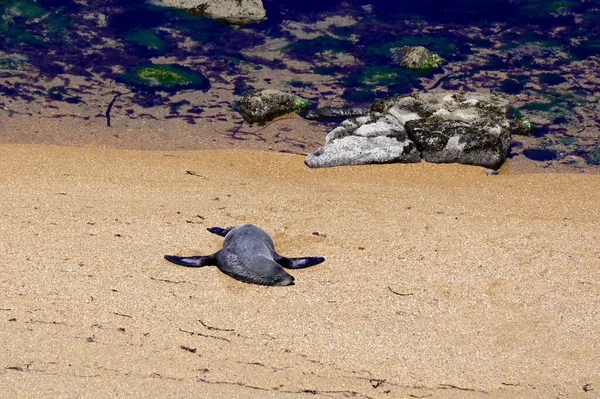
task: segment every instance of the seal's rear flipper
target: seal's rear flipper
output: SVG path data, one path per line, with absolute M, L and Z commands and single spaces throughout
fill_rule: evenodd
M 208 231 L 212 233 L 220 236 L 225 237 L 229 231 L 233 229 L 235 227 L 229 227 L 225 229 L 218 227 L 210 227 L 212 228 L 207 228 Z
M 282 267 L 290 269 L 297 269 L 304 268 L 315 265 L 321 263 L 325 260 L 323 257 L 310 257 L 290 258 L 278 256 L 280 257 L 275 259 Z
M 176 264 L 189 267 L 200 267 L 213 265 L 217 265 L 216 258 L 214 255 L 206 256 L 181 257 L 178 256 L 165 255 L 164 258 L 169 261 Z

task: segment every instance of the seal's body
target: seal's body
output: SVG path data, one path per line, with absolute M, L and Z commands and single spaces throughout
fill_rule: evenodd
M 287 258 L 275 253 L 273 240 L 266 231 L 252 224 L 244 224 L 236 227 L 225 229 L 218 227 L 206 229 L 212 233 L 225 237 L 222 249 L 211 255 L 205 256 L 182 257 L 165 255 L 165 259 L 176 264 L 191 267 L 199 267 L 211 265 L 215 265 L 223 272 L 238 280 L 249 283 L 265 285 L 282 286 L 294 284 L 294 277 L 287 273 L 283 268 L 295 269 L 308 267 L 323 262 L 325 258 L 317 257 Z

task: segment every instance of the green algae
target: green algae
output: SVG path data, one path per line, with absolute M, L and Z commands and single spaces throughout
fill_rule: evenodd
M 35 35 L 28 30 L 29 26 L 35 23 L 34 21 L 46 15 L 48 11 L 33 2 L 27 1 L 17 1 L 13 0 L 0 3 L 0 32 L 4 39 L 14 43 L 28 43 L 38 45 L 43 45 L 43 40 L 39 35 Z
M 3 23 L 13 23 L 16 18 L 30 19 L 41 18 L 50 12 L 33 1 L 20 1 L 14 0 L 12 1 L 6 1 L 1 3 L 4 10 L 2 17 Z
M 365 102 L 375 101 L 376 97 L 384 95 L 389 96 L 410 91 L 410 89 L 417 81 L 420 75 L 419 73 L 396 65 L 386 66 L 368 65 L 341 78 L 340 81 L 347 89 L 342 97 L 348 101 Z M 361 88 L 357 90 L 352 88 Z
M 309 107 L 309 101 L 305 99 L 298 96 L 295 96 L 293 102 L 293 106 L 295 111 L 298 112 L 302 112 L 306 111 Z
M 140 79 L 153 85 L 158 85 L 169 86 L 183 84 L 191 82 L 187 73 L 183 73 L 169 65 L 158 65 L 150 67 L 142 67 L 135 72 Z
M 152 65 L 133 67 L 129 69 L 128 73 L 121 75 L 120 78 L 123 82 L 133 88 L 142 89 L 153 91 L 159 90 L 160 91 L 175 92 L 185 89 L 193 89 L 206 91 L 210 88 L 210 84 L 207 78 L 199 72 L 183 66 L 174 64 L 152 64 Z
M 356 73 L 350 75 L 342 80 L 349 86 L 353 86 L 360 87 L 366 85 L 378 86 L 411 85 L 418 79 L 419 73 L 396 65 L 388 66 L 371 65 L 366 66 Z
M 5 41 L 17 44 L 25 43 L 37 46 L 47 47 L 49 41 L 67 42 L 67 37 L 64 30 L 70 26 L 70 19 L 65 15 L 68 11 L 65 6 L 59 7 L 54 10 L 49 10 L 41 6 L 36 1 L 18 0 L 0 1 L 0 42 Z
M 359 79 L 359 82 L 374 85 L 388 85 L 392 84 L 399 78 L 400 74 L 398 70 L 394 68 L 385 66 L 368 66 L 363 69 Z
M 419 72 L 429 72 L 437 68 L 442 65 L 445 61 L 445 59 L 434 53 L 422 62 L 421 68 L 418 69 Z
M 168 48 L 167 44 L 159 37 L 158 32 L 154 29 L 136 29 L 129 32 L 124 36 L 126 40 L 148 49 L 155 50 L 159 52 L 165 52 Z
M 515 116 L 512 121 L 511 125 L 513 133 L 518 135 L 522 135 L 529 136 L 534 132 L 536 128 L 534 124 L 527 118 L 523 116 Z

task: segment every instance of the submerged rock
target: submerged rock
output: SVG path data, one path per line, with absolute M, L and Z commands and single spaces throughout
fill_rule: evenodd
M 458 92 L 455 93 L 419 93 L 394 97 L 376 102 L 368 115 L 347 120 L 327 135 L 325 145 L 307 157 L 305 163 L 311 167 L 321 167 L 389 162 L 418 162 L 422 158 L 429 162 L 470 164 L 495 169 L 499 168 L 506 158 L 510 143 L 509 102 L 495 95 Z
M 308 101 L 298 96 L 292 94 L 270 89 L 259 91 L 246 96 L 240 101 L 239 111 L 246 122 L 251 123 L 258 123 L 262 124 L 279 116 L 294 112 L 304 112 L 308 107 Z
M 255 22 L 260 22 L 266 18 L 266 12 L 261 0 L 221 0 L 217 1 L 203 0 L 156 0 L 152 2 L 158 5 L 178 8 L 187 10 L 188 12 L 208 17 L 216 20 L 220 20 L 236 26 L 240 26 Z
M 401 49 L 402 57 L 400 65 L 405 68 L 421 71 L 429 71 L 439 67 L 445 60 L 437 54 L 433 53 L 423 46 L 406 46 Z

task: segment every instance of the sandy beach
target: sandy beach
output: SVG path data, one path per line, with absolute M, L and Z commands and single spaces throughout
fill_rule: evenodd
M 600 176 L 575 174 L 484 174 L 480 168 L 456 165 L 402 164 L 312 170 L 304 166 L 302 156 L 251 150 L 149 151 L 0 144 L 2 304 L 0 388 L 3 397 L 246 397 L 471 398 L 596 397 L 600 391 L 600 315 Z M 297 283 L 289 287 L 266 287 L 240 283 L 212 267 L 196 269 L 176 266 L 163 260 L 163 254 L 189 255 L 208 254 L 219 249 L 223 239 L 206 231 L 206 227 L 242 224 L 255 223 L 273 235 L 278 253 L 290 256 L 324 256 L 327 261 L 311 268 L 291 271 Z

